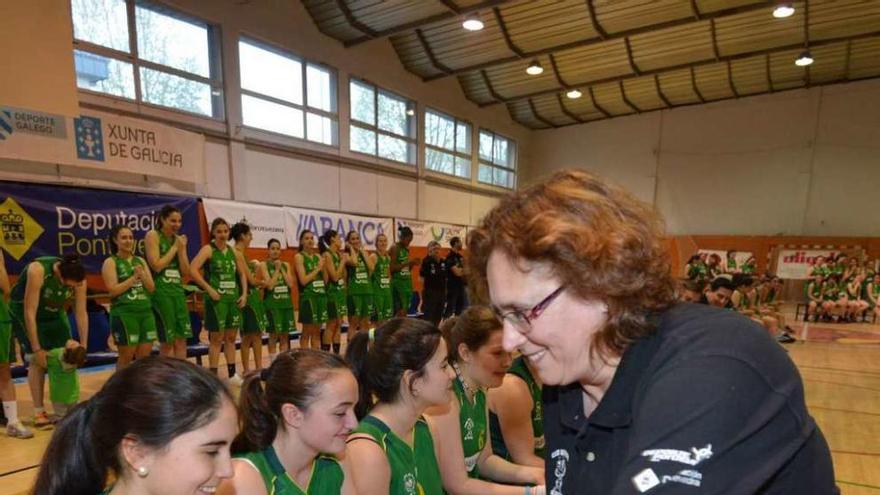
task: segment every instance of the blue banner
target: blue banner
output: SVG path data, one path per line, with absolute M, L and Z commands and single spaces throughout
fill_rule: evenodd
M 87 271 L 91 273 L 99 273 L 104 260 L 110 253 L 107 238 L 112 227 L 120 223 L 128 226 L 134 231 L 137 255 L 144 256 L 144 236 L 153 226 L 156 213 L 166 204 L 172 204 L 182 211 L 183 223 L 180 233 L 188 237 L 188 253 L 191 258 L 195 256 L 201 244 L 197 199 L 181 197 L 46 185 L 29 184 L 0 181 L 0 246 L 5 252 L 6 269 L 11 274 L 18 274 L 34 257 L 77 253 L 82 257 Z

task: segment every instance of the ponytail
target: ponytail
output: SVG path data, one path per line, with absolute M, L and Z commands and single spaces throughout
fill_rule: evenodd
M 56 426 L 51 439 L 44 453 L 41 463 L 44 468 L 40 469 L 32 493 L 38 495 L 94 495 L 104 490 L 105 474 L 110 466 L 106 465 L 110 458 L 115 458 L 116 453 L 101 452 L 94 446 L 91 421 L 95 403 L 99 398 L 97 394 L 88 401 L 76 405 Z
M 358 401 L 354 408 L 356 416 L 359 420 L 366 416 L 373 405 L 373 393 L 370 385 L 368 365 L 367 365 L 370 341 L 371 337 L 368 332 L 358 332 L 349 342 L 346 350 L 345 359 L 350 365 L 359 384 L 359 392 Z M 378 333 L 378 329 L 374 331 Z
M 278 425 L 278 421 L 269 408 L 262 377 L 260 372 L 254 372 L 246 378 L 241 390 L 239 409 L 239 416 L 240 432 L 232 444 L 232 451 L 235 453 L 261 451 L 271 444 L 275 437 Z

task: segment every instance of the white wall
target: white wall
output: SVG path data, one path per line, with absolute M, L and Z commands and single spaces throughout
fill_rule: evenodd
M 653 204 L 664 217 L 672 234 L 797 235 L 867 236 L 880 234 L 880 222 L 876 221 L 880 183 L 880 81 L 866 81 L 853 83 L 780 93 L 625 117 L 565 128 L 535 132 L 530 148 L 529 167 L 525 183 L 562 168 L 582 168 L 597 173 L 630 190 L 636 197 Z

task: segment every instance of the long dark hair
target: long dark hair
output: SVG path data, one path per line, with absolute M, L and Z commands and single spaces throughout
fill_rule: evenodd
M 164 227 L 164 221 L 168 219 L 172 214 L 177 213 L 182 214 L 180 209 L 170 204 L 165 204 L 160 210 L 157 214 L 155 218 L 155 224 L 157 230 L 162 230 Z
M 467 308 L 461 315 L 446 320 L 440 328 L 448 348 L 448 359 L 450 363 L 456 363 L 460 361 L 459 347 L 463 342 L 471 351 L 475 351 L 487 343 L 493 332 L 502 331 L 502 323 L 489 306 L 474 305 Z
M 213 241 L 214 237 L 214 233 L 217 228 L 221 225 L 226 225 L 228 228 L 229 226 L 228 222 L 222 217 L 217 217 L 212 221 L 210 229 L 210 235 Z
M 62 279 L 77 282 L 81 282 L 86 279 L 86 274 L 84 266 L 79 255 L 75 253 L 69 253 L 62 256 L 59 266 L 59 271 Z
M 321 386 L 331 372 L 342 370 L 349 372 L 349 367 L 341 357 L 327 352 L 310 349 L 299 349 L 281 353 L 263 373 L 253 373 L 245 380 L 240 398 L 240 432 L 232 445 L 233 453 L 261 451 L 271 445 L 274 440 L 279 427 L 284 428 L 281 409 L 285 403 L 292 404 L 304 412 L 319 395 Z
M 42 495 L 94 495 L 102 491 L 109 472 L 118 477 L 123 473 L 119 455 L 119 444 L 125 436 L 132 436 L 149 448 L 160 449 L 168 445 L 174 438 L 210 423 L 217 415 L 225 399 L 232 402 L 231 394 L 215 375 L 187 361 L 164 357 L 148 357 L 137 361 L 110 377 L 98 393 L 87 401 L 79 404 L 58 424 L 43 457 L 32 493 Z
M 230 230 L 230 234 L 231 238 L 235 241 L 239 241 L 241 237 L 251 232 L 251 228 L 250 225 L 244 222 L 238 222 L 232 226 Z
M 314 234 L 311 230 L 305 229 L 301 231 L 299 238 L 299 243 L 298 250 L 301 254 L 305 252 L 305 247 L 303 244 L 303 239 L 306 234 L 310 233 Z
M 354 410 L 359 420 L 367 415 L 373 404 L 373 396 L 380 402 L 391 403 L 399 397 L 402 376 L 406 370 L 414 371 L 414 379 L 423 376 L 425 372 L 424 368 L 436 351 L 442 338 L 439 329 L 429 322 L 422 320 L 406 318 L 393 318 L 373 332 L 359 332 L 349 343 L 346 353 L 346 359 L 353 369 L 359 384 L 359 401 Z
M 337 231 L 332 229 L 328 229 L 330 230 L 326 230 L 320 238 L 319 245 L 319 252 L 322 254 L 330 249 L 330 246 L 333 239 L 339 235 Z
M 108 243 L 110 250 L 111 254 L 118 254 L 119 249 L 116 238 L 123 229 L 131 230 L 131 228 L 123 224 L 116 224 L 111 230 L 108 237 Z

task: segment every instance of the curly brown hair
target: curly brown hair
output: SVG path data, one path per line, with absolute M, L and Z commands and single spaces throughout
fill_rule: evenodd
M 649 207 L 621 189 L 610 185 L 593 175 L 582 171 L 568 170 L 559 172 L 544 181 L 508 195 L 484 217 L 477 229 L 469 232 L 468 246 L 470 253 L 468 260 L 472 296 L 475 301 L 488 302 L 486 271 L 488 258 L 493 251 L 501 250 L 514 259 L 546 263 L 571 292 L 586 300 L 600 300 L 608 306 L 608 318 L 605 327 L 596 334 L 593 349 L 604 355 L 620 355 L 633 342 L 652 333 L 657 325 L 648 317 L 669 307 L 675 302 L 675 285 L 662 239 L 663 229 L 659 218 Z

